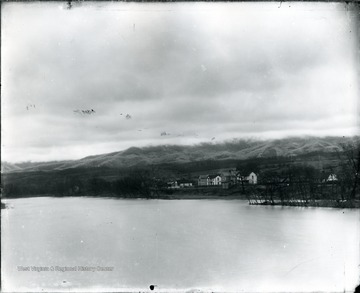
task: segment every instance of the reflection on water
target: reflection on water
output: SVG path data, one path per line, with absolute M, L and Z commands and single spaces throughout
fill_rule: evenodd
M 31 198 L 6 201 L 10 208 L 2 212 L 2 278 L 4 291 L 88 291 L 149 290 L 149 285 L 156 284 L 155 291 L 167 291 L 171 288 L 180 290 L 194 288 L 219 291 L 335 291 L 353 290 L 359 279 L 359 210 L 344 210 L 338 209 L 248 206 L 246 201 L 206 200 L 126 200 L 83 198 Z

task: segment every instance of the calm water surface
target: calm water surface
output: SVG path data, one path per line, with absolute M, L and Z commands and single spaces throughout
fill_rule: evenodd
M 196 289 L 222 291 L 338 291 L 352 291 L 359 282 L 360 271 L 359 210 L 317 208 L 273 207 L 249 206 L 246 201 L 228 200 L 125 200 L 86 198 L 30 198 L 4 201 L 11 207 L 2 212 L 1 218 L 2 240 L 2 273 L 3 291 L 110 291 L 149 290 L 149 285 L 156 284 L 155 291 L 184 290 Z M 50 271 L 21 271 L 18 266 L 67 267 L 81 266 L 94 267 L 114 267 L 113 271 L 76 271 L 72 272 Z

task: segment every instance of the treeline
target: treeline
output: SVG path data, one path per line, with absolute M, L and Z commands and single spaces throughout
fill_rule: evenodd
M 8 198 L 52 195 L 50 196 L 91 196 L 102 195 L 120 197 L 139 197 L 150 198 L 154 196 L 159 196 L 159 190 L 165 186 L 159 180 L 155 178 L 150 170 L 142 170 L 134 170 L 123 173 L 119 173 L 116 180 L 107 180 L 98 176 L 84 176 L 80 174 L 43 174 L 35 176 L 24 176 L 24 174 L 19 174 L 19 179 L 13 176 L 12 180 L 2 179 L 2 198 Z
M 294 165 L 286 166 L 281 169 L 262 172 L 261 177 L 262 185 L 255 187 L 248 186 L 246 191 L 250 204 L 266 204 L 297 205 L 305 206 L 313 202 L 321 200 L 327 200 L 339 202 L 352 201 L 359 200 L 360 158 L 360 150 L 359 146 L 349 145 L 342 145 L 342 151 L 337 153 L 339 163 L 335 168 L 331 167 L 327 169 L 317 169 L 310 165 Z M 246 169 L 246 166 L 241 167 Z
M 25 172 L 1 174 L 1 183 L 2 197 L 47 196 L 80 196 L 84 195 L 126 197 L 141 197 L 146 198 L 161 197 L 164 192 L 168 192 L 166 182 L 177 178 L 196 179 L 192 173 L 197 171 L 232 167 L 236 166 L 239 174 L 243 176 L 253 172 L 258 174 L 258 186 L 253 186 L 241 183 L 240 191 L 251 199 L 266 202 L 273 202 L 277 200 L 284 203 L 294 200 L 305 201 L 325 198 L 343 200 L 354 199 L 358 196 L 359 176 L 359 146 L 344 145 L 341 151 L 329 155 L 327 161 L 305 161 L 299 157 L 293 158 L 285 157 L 257 158 L 240 161 L 218 161 L 214 160 L 181 164 L 172 164 L 124 169 L 98 168 L 68 169 L 59 171 L 39 172 Z M 336 174 L 338 180 L 331 182 L 327 182 L 328 176 L 332 173 Z M 319 156 L 314 153 L 310 158 L 315 158 Z
M 312 201 L 321 200 L 332 200 L 339 201 L 354 200 L 358 198 L 358 193 L 352 193 L 353 188 L 353 184 L 349 184 L 348 180 L 340 179 L 333 181 L 328 181 L 324 179 L 321 181 L 313 178 L 289 177 L 273 177 L 268 181 L 262 181 L 262 184 L 255 187 L 247 185 L 245 189 L 247 195 L 250 203 L 265 204 L 272 204 L 279 203 L 283 205 L 305 205 Z

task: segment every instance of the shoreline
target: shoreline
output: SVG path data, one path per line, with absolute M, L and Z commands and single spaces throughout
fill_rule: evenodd
M 232 194 L 222 195 L 216 194 L 188 193 L 184 194 L 175 192 L 171 194 L 163 194 L 149 197 L 141 196 L 121 196 L 109 193 L 103 194 L 93 194 L 61 195 L 48 194 L 40 195 L 34 195 L 11 197 L 5 197 L 1 198 L 1 209 L 7 209 L 7 207 L 3 200 L 19 199 L 28 198 L 51 197 L 55 198 L 78 197 L 100 198 L 109 199 L 136 199 L 151 200 L 155 199 L 164 200 L 238 200 L 247 201 L 249 206 L 255 206 L 300 207 L 306 208 L 307 207 L 338 208 L 342 209 L 346 208 L 353 209 L 360 209 L 360 200 L 346 201 L 333 200 L 329 199 L 313 200 L 304 203 L 299 199 L 282 203 L 277 199 L 272 202 L 268 201 L 258 201 L 250 200 L 243 194 Z
M 300 207 L 304 208 L 311 207 L 333 208 L 345 209 L 359 209 L 360 207 L 360 202 L 359 200 L 351 201 L 345 201 L 341 202 L 334 200 L 315 200 L 304 204 L 295 202 L 282 203 L 278 202 L 274 203 L 267 202 L 259 203 L 249 203 L 249 205 L 260 206 L 269 206 L 296 207 Z

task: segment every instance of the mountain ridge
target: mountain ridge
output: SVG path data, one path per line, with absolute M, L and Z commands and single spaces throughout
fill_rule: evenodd
M 354 136 L 352 137 L 289 137 L 281 139 L 264 140 L 246 139 L 236 139 L 219 143 L 202 143 L 194 145 L 164 145 L 140 147 L 131 147 L 121 151 L 88 156 L 77 160 L 70 160 L 43 162 L 31 162 L 15 163 L 1 162 L 1 172 L 5 173 L 39 171 L 56 171 L 74 168 L 82 168 L 109 167 L 113 168 L 143 166 L 167 163 L 183 163 L 208 160 L 226 160 L 230 159 L 243 160 L 253 158 L 262 158 L 282 156 L 294 156 L 316 152 L 335 152 L 342 151 L 342 144 L 360 144 L 360 136 Z

